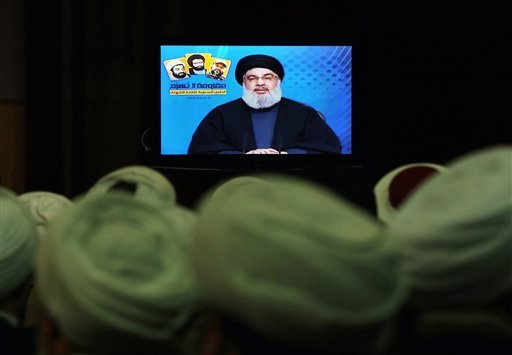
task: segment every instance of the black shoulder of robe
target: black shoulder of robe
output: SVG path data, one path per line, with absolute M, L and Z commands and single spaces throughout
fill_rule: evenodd
M 188 150 L 188 154 L 213 154 L 225 151 L 238 151 L 242 153 L 256 148 L 256 144 L 250 115 L 251 109 L 240 98 L 218 106 L 208 113 L 198 126 L 192 137 Z M 293 100 L 282 98 L 280 102 L 271 147 L 278 150 L 284 150 L 292 148 L 304 149 L 309 153 L 341 153 L 341 144 L 339 139 L 331 128 L 320 116 L 316 110 L 311 107 Z

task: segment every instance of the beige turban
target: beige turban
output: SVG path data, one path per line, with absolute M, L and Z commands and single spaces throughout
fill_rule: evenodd
M 28 206 L 32 215 L 36 222 L 38 231 L 40 237 L 44 235 L 48 221 L 54 218 L 59 214 L 64 211 L 72 205 L 72 202 L 66 197 L 60 194 L 48 191 L 32 191 L 18 195 L 19 199 Z
M 33 262 L 36 250 L 37 242 L 37 231 L 35 223 L 28 210 L 18 198 L 16 194 L 6 187 L 0 186 L 0 301 L 7 297 L 20 286 L 28 277 L 33 269 Z
M 389 227 L 389 235 L 397 242 L 397 248 L 403 269 L 411 278 L 413 290 L 412 300 L 419 303 L 429 303 L 443 305 L 481 304 L 495 299 L 506 291 L 512 289 L 512 188 L 511 166 L 512 162 L 512 146 L 508 145 L 486 148 L 466 154 L 447 164 L 447 171 L 428 181 L 402 205 Z
M 235 316 L 260 333 L 278 340 L 298 345 L 313 344 L 329 347 L 351 342 L 350 337 L 368 327 L 377 326 L 392 318 L 406 296 L 406 288 L 389 248 L 388 240 L 382 236 L 380 226 L 371 215 L 319 186 L 295 178 L 270 175 L 262 175 L 260 180 L 240 184 L 236 180 L 216 189 L 210 198 L 205 198 L 199 206 L 197 223 L 191 248 L 191 260 L 204 294 L 218 307 Z M 352 346 L 362 348 L 375 346 L 382 331 L 377 336 Z
M 400 166 L 390 171 L 380 178 L 374 187 L 374 194 L 376 202 L 377 214 L 380 220 L 388 224 L 390 220 L 395 215 L 398 208 L 410 195 L 414 190 L 430 178 L 437 174 L 446 170 L 444 166 L 437 164 L 425 162 L 418 162 Z
M 188 233 L 194 218 L 182 218 L 182 210 L 175 219 L 170 209 L 162 210 L 158 207 L 145 201 L 134 199 L 125 194 L 113 192 L 102 196 L 77 201 L 73 207 L 53 220 L 49 225 L 48 231 L 37 258 L 37 280 L 42 302 L 59 325 L 64 335 L 74 343 L 90 350 L 117 351 L 131 347 L 136 341 L 161 342 L 171 338 L 187 319 L 197 299 L 194 280 L 191 275 L 185 256 L 188 238 L 182 233 Z
M 176 193 L 174 187 L 168 179 L 160 172 L 148 166 L 136 165 L 121 168 L 111 172 L 99 179 L 89 190 L 84 197 L 89 198 L 95 196 L 104 194 L 115 188 L 119 184 L 133 184 L 135 188 L 134 195 L 136 199 L 144 200 L 152 203 L 156 203 L 161 206 L 170 207 L 174 206 L 176 202 Z

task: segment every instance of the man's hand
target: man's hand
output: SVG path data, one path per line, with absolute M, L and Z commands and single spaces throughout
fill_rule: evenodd
M 246 153 L 244 154 L 280 154 L 279 151 L 276 150 L 272 148 L 265 148 L 263 149 L 256 149 L 249 151 Z M 281 153 L 283 153 L 282 151 Z

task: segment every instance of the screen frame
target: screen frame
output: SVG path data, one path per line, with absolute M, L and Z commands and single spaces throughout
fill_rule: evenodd
M 151 121 L 151 134 L 146 139 L 145 149 L 149 154 L 149 164 L 160 169 L 233 170 L 247 169 L 266 170 L 286 169 L 299 170 L 333 164 L 360 165 L 355 158 L 359 149 L 360 139 L 358 138 L 356 96 L 356 89 L 357 73 L 354 68 L 357 61 L 357 47 L 353 40 L 339 37 L 321 38 L 275 38 L 268 40 L 235 36 L 206 36 L 202 37 L 190 36 L 172 36 L 155 39 L 152 44 L 149 58 L 150 76 L 150 90 L 146 91 L 150 97 L 147 100 L 149 107 L 147 111 Z M 351 152 L 347 154 L 307 154 L 257 155 L 189 154 L 162 154 L 161 132 L 162 128 L 161 111 L 161 49 L 162 45 L 184 45 L 269 46 L 351 46 L 352 71 L 351 114 Z M 234 62 L 230 72 L 234 73 L 236 64 Z M 282 95 L 287 98 L 286 93 Z

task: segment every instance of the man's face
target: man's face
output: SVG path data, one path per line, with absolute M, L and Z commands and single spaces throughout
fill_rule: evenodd
M 213 63 L 210 69 L 210 74 L 213 76 L 218 78 L 222 76 L 226 67 L 224 64 L 220 63 Z
M 280 80 L 276 74 L 270 70 L 265 68 L 254 68 L 247 71 L 244 76 L 243 85 L 243 91 L 242 98 L 246 104 L 255 109 L 259 109 L 271 107 L 281 100 L 282 94 L 280 84 Z
M 197 59 L 192 60 L 192 65 L 193 69 L 198 70 L 203 70 L 204 68 L 204 60 L 203 60 L 199 58 Z
M 184 65 L 180 64 L 177 64 L 171 68 L 171 72 L 174 77 L 181 79 L 186 77 L 186 74 Z
M 252 92 L 257 95 L 267 95 L 269 91 L 273 90 L 277 86 L 280 81 L 279 77 L 272 71 L 266 68 L 254 68 L 247 71 L 244 76 L 244 84 L 247 90 Z

